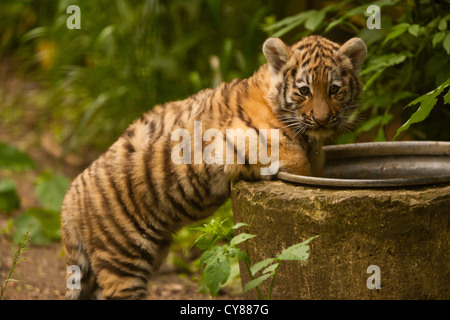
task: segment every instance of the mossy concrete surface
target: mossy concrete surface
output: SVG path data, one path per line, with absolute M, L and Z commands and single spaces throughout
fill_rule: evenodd
M 292 261 L 283 262 L 274 284 L 272 299 L 450 299 L 450 280 L 449 239 L 450 185 L 440 185 L 403 189 L 330 189 L 302 186 L 279 181 L 250 182 L 240 181 L 232 186 L 232 204 L 235 223 L 244 222 L 250 226 L 239 231 L 258 235 L 242 244 L 242 249 L 248 253 L 252 263 L 273 257 L 286 248 L 316 235 L 321 235 L 311 242 L 310 258 L 307 263 Z M 367 281 L 374 273 L 367 273 L 367 268 L 373 264 L 380 268 L 381 289 L 368 289 Z M 243 285 L 251 279 L 241 261 L 241 277 Z M 243 296 L 250 299 L 258 299 L 257 293 L 253 290 Z M 262 293 L 267 295 L 269 284 L 268 280 L 261 288 Z

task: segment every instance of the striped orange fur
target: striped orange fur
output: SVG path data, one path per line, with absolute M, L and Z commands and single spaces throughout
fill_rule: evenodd
M 92 299 L 96 289 L 100 289 L 103 297 L 113 299 L 141 299 L 147 296 L 148 277 L 160 266 L 168 251 L 172 233 L 185 225 L 210 215 L 229 198 L 231 181 L 242 179 L 269 179 L 274 176 L 262 176 L 260 170 L 264 165 L 259 161 L 250 165 L 249 158 L 252 151 L 248 145 L 244 151 L 245 163 L 201 164 L 172 163 L 171 152 L 180 141 L 171 141 L 173 131 L 182 127 L 194 137 L 194 121 L 201 121 L 203 134 L 209 128 L 219 129 L 226 138 L 226 129 L 277 129 L 279 133 L 279 170 L 303 175 L 320 174 L 322 159 L 320 151 L 321 141 L 344 125 L 353 109 L 361 88 L 358 76 L 360 66 L 366 55 L 366 48 L 361 39 L 353 38 L 341 46 L 320 36 L 310 36 L 291 46 L 285 45 L 280 39 L 270 38 L 264 43 L 263 52 L 268 62 L 249 78 L 221 84 L 214 89 L 206 89 L 184 100 L 158 105 L 134 122 L 112 146 L 74 180 L 63 201 L 62 214 L 62 240 L 66 254 L 67 265 L 77 265 L 81 270 L 81 289 L 67 289 L 67 299 Z M 234 145 L 224 137 L 223 146 L 228 150 Z M 271 150 L 271 140 L 267 139 L 268 149 Z M 202 145 L 203 150 L 210 142 Z

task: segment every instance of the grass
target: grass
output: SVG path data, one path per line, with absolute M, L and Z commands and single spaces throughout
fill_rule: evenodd
M 26 259 L 25 257 L 21 258 L 21 257 L 28 249 L 27 244 L 30 240 L 29 231 L 27 231 L 24 236 L 22 240 L 23 241 L 19 241 L 18 248 L 15 252 L 11 238 L 10 240 L 10 244 L 13 255 L 13 263 L 8 275 L 6 279 L 2 281 L 2 283 L 0 291 L 0 300 L 2 299 L 7 286 L 9 282 L 15 282 L 19 280 L 17 280 L 12 278 L 12 276 L 18 264 Z

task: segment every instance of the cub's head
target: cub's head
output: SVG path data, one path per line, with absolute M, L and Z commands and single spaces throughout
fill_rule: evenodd
M 361 85 L 359 79 L 360 66 L 366 56 L 367 50 L 363 41 L 358 38 L 352 38 L 341 46 L 320 36 L 308 36 L 292 46 L 288 46 L 281 40 L 277 38 L 270 38 L 263 44 L 263 52 L 269 64 L 271 87 L 269 96 L 276 113 L 281 121 L 294 132 L 299 135 L 307 135 L 314 138 L 322 138 L 332 135 L 339 127 L 344 126 L 349 116 L 354 109 L 356 100 L 361 90 Z

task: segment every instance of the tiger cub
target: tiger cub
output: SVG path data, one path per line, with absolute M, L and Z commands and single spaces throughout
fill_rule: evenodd
M 141 299 L 146 297 L 149 276 L 160 266 L 168 251 L 172 233 L 183 226 L 210 215 L 229 198 L 231 181 L 242 179 L 271 179 L 279 170 L 302 175 L 319 174 L 322 160 L 319 152 L 322 139 L 329 136 L 346 123 L 361 89 L 359 78 L 360 66 L 366 56 L 366 46 L 360 38 L 352 38 L 341 46 L 320 36 L 308 36 L 290 47 L 278 38 L 270 38 L 263 44 L 263 52 L 268 62 L 249 78 L 220 84 L 214 89 L 206 89 L 182 101 L 176 101 L 157 106 L 134 122 L 111 147 L 74 180 L 64 199 L 62 209 L 62 240 L 66 255 L 67 266 L 77 265 L 81 273 L 80 290 L 73 286 L 65 292 L 68 299 L 94 299 L 94 291 L 100 290 L 103 297 L 109 299 Z M 231 129 L 241 132 L 271 130 L 258 138 L 259 144 L 237 148 L 227 135 Z M 268 165 L 253 155 L 262 148 L 262 142 L 275 157 L 274 170 L 261 174 Z M 208 160 L 200 157 L 213 142 L 217 148 Z M 209 129 L 216 129 L 208 140 L 204 138 Z M 174 136 L 176 129 L 183 134 Z

